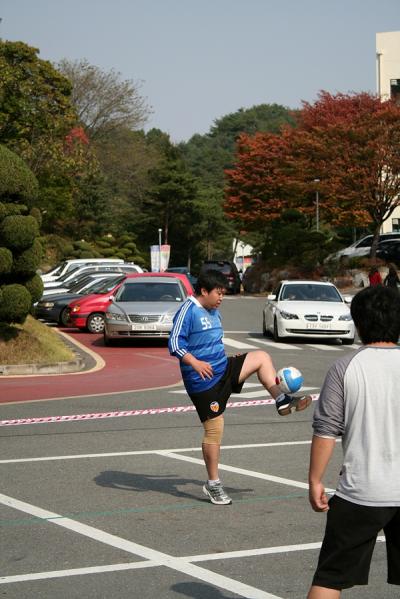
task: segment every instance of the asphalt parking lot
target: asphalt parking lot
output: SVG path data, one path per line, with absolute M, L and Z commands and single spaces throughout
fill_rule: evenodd
M 227 415 L 221 466 L 222 479 L 233 500 L 232 506 L 211 506 L 201 492 L 205 474 L 200 449 L 202 430 L 180 385 L 161 389 L 0 406 L 1 487 L 0 502 L 1 550 L 0 561 L 0 595 L 9 598 L 118 598 L 207 599 L 260 598 L 304 599 L 314 571 L 326 516 L 312 512 L 307 500 L 307 470 L 313 408 L 286 418 L 279 417 L 254 376 L 246 385 L 241 396 L 233 396 Z M 352 351 L 339 345 L 310 347 L 295 343 L 286 348 L 267 346 L 257 330 L 259 299 L 234 299 L 226 299 L 225 322 L 228 354 L 246 349 L 239 344 L 268 349 L 279 366 L 292 364 L 303 370 L 306 388 L 317 397 L 325 369 L 343 351 Z M 385 584 L 386 563 L 384 542 L 377 542 L 368 586 L 344 591 L 343 598 L 387 599 L 400 596 L 396 588 Z M 325 483 L 333 488 L 340 463 L 340 450 L 338 446 Z M 240 314 L 253 301 L 244 321 L 251 326 L 244 327 Z M 17 421 L 12 426 L 3 424 L 8 419 Z M 69 416 L 67 421 L 51 417 Z

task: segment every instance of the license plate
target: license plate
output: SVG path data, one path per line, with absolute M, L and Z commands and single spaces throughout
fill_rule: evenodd
M 132 324 L 132 330 L 135 331 L 153 331 L 157 330 L 157 328 L 155 324 Z
M 331 323 L 319 322 L 313 322 L 311 323 L 307 323 L 306 326 L 307 329 L 331 329 Z

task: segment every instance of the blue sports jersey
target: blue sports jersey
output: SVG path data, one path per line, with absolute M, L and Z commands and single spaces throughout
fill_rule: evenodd
M 188 394 L 202 392 L 214 386 L 220 379 L 224 373 L 227 365 L 227 359 L 222 339 L 223 333 L 220 312 L 216 309 L 208 310 L 203 307 L 194 296 L 190 296 L 181 307 L 174 317 L 173 326 L 169 339 L 169 352 L 180 360 L 180 365 L 183 381 Z M 210 363 L 213 370 L 213 377 L 204 379 L 190 366 L 183 363 L 182 358 L 187 352 L 200 360 Z

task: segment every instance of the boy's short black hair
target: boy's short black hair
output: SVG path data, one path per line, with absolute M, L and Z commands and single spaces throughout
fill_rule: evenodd
M 214 289 L 228 289 L 228 284 L 227 279 L 223 273 L 217 270 L 213 269 L 209 269 L 200 273 L 194 286 L 194 288 L 196 295 L 201 295 L 201 289 L 205 288 L 207 292 L 210 292 Z
M 400 335 L 400 293 L 395 289 L 379 285 L 379 286 L 367 287 L 355 295 L 351 304 L 351 314 L 361 340 L 364 345 L 377 342 L 388 342 L 397 343 Z

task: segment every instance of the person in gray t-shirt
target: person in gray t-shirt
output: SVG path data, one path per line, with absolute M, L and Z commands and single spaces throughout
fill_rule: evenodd
M 342 589 L 367 584 L 372 554 L 378 533 L 383 528 L 386 538 L 388 569 L 387 583 L 400 585 L 400 348 L 397 344 L 400 336 L 400 294 L 395 290 L 381 286 L 365 288 L 354 297 L 351 306 L 351 314 L 364 347 L 336 361 L 330 369 L 324 382 L 314 416 L 309 478 L 309 497 L 312 508 L 319 512 L 327 512 L 327 525 L 316 572 L 307 599 L 339 599 Z M 328 501 L 323 481 L 323 477 L 338 437 L 342 437 L 343 462 L 335 495 Z

